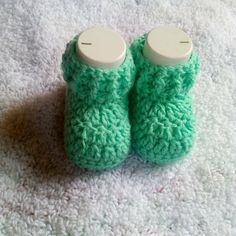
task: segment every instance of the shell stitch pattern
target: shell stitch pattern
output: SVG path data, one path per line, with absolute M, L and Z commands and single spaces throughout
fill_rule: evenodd
M 91 169 L 106 169 L 114 167 L 124 160 L 127 156 L 129 151 L 131 139 L 130 134 L 130 126 L 128 114 L 128 95 L 130 90 L 133 85 L 135 73 L 135 68 L 132 56 L 128 49 L 125 60 L 119 68 L 111 69 L 101 69 L 80 63 L 76 53 L 76 43 L 78 35 L 68 43 L 62 58 L 62 63 L 63 75 L 67 85 L 65 111 L 65 117 L 64 138 L 65 148 L 68 158 L 72 160 L 75 164 L 81 167 Z
M 139 154 L 142 159 L 159 164 L 165 164 L 181 158 L 189 152 L 194 142 L 195 130 L 195 120 L 192 111 L 192 103 L 191 96 L 189 92 L 193 85 L 200 66 L 199 59 L 196 53 L 193 52 L 188 62 L 184 64 L 173 66 L 159 66 L 152 64 L 142 55 L 142 51 L 145 41 L 146 34 L 135 40 L 131 46 L 131 50 L 137 70 L 136 75 L 136 80 L 131 95 L 131 109 L 130 109 L 132 144 L 133 149 Z

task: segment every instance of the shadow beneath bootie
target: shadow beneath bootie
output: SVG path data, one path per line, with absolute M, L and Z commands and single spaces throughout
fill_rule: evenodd
M 62 86 L 54 90 L 38 96 L 30 97 L 8 109 L 3 115 L 3 119 L 0 125 L 0 137 L 4 142 L 4 147 L 13 152 L 20 152 L 16 155 L 9 155 L 9 158 L 18 158 L 13 160 L 15 161 L 22 162 L 26 170 L 31 172 L 34 177 L 38 178 L 39 183 L 43 181 L 48 182 L 53 180 L 66 182 L 66 179 L 70 181 L 76 178 L 91 178 L 102 175 L 111 174 L 117 171 L 129 176 L 130 176 L 134 173 L 142 172 L 144 173 L 158 169 L 158 167 L 149 163 L 142 162 L 131 152 L 128 158 L 120 165 L 110 170 L 100 171 L 94 171 L 82 169 L 76 166 L 66 158 L 63 141 L 64 119 L 65 86 Z
M 19 149 L 24 157 L 20 156 L 18 161 L 27 161 L 27 167 L 31 168 L 34 176 L 38 177 L 42 180 L 48 180 L 52 178 L 69 176 L 77 169 L 66 157 L 63 142 L 64 105 L 65 91 L 65 87 L 62 86 L 45 94 L 30 98 L 16 105 L 5 112 L 1 126 L 1 138 L 5 140 L 6 144 L 14 150 Z

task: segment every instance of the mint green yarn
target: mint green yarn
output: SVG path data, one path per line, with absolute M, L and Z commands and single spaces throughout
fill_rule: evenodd
M 194 51 L 189 60 L 184 64 L 173 66 L 160 66 L 152 64 L 142 55 L 146 34 L 135 40 L 131 46 L 133 56 L 137 71 L 136 77 L 136 81 L 132 90 L 131 99 L 131 109 L 130 113 L 132 129 L 131 128 L 132 138 L 132 148 L 145 160 L 159 164 L 165 164 L 181 158 L 189 152 L 194 143 L 195 131 L 195 120 L 192 111 L 192 103 L 191 96 L 189 92 L 194 83 L 199 67 L 199 58 Z
M 128 94 L 133 84 L 135 72 L 135 68 L 131 54 L 128 49 L 125 60 L 119 68 L 111 69 L 101 69 L 80 63 L 76 53 L 76 43 L 78 36 L 77 36 L 69 42 L 63 55 L 62 66 L 64 79 L 67 83 L 66 101 L 65 108 L 65 119 L 64 138 L 65 148 L 68 158 L 81 167 L 91 169 L 109 169 L 121 163 L 127 156 L 129 151 L 131 138 L 130 135 L 130 126 L 128 114 Z

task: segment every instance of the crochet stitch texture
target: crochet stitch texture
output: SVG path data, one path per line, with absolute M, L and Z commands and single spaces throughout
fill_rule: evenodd
M 131 138 L 130 135 L 130 126 L 128 114 L 128 94 L 134 82 L 135 68 L 131 54 L 128 49 L 125 60 L 119 68 L 109 69 L 102 69 L 89 66 L 80 62 L 76 53 L 76 44 L 78 35 L 68 43 L 62 58 L 62 63 L 63 75 L 67 85 L 65 111 L 65 117 L 64 138 L 65 148 L 68 158 L 72 160 L 75 164 L 81 167 L 91 169 L 106 169 L 114 167 L 124 160 L 127 156 L 129 151 Z
M 187 63 L 173 66 L 160 66 L 152 64 L 143 56 L 142 52 L 146 35 L 143 35 L 135 40 L 131 45 L 131 49 L 137 70 L 136 79 L 131 96 L 131 108 L 130 115 L 131 119 L 132 147 L 143 159 L 159 164 L 164 164 L 181 158 L 189 152 L 194 142 L 195 130 L 195 120 L 192 111 L 192 101 L 189 92 L 194 83 L 199 67 L 199 58 L 194 51 Z

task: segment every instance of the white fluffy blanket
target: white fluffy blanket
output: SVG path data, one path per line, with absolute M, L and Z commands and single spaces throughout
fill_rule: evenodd
M 50 1 L 36 0 L 0 0 L 0 222 L 0 235 L 44 236 L 49 235 L 86 236 L 173 235 L 204 235 L 211 236 L 236 235 L 236 4 L 235 0 L 208 0 L 204 1 L 176 0 L 160 0 L 156 1 L 140 0 L 103 0 L 99 1 L 87 0 L 56 0 Z M 66 159 L 63 149 L 63 117 L 65 85 L 60 68 L 61 56 L 68 41 L 76 34 L 87 27 L 95 25 L 107 25 L 120 32 L 128 43 L 141 34 L 160 24 L 171 24 L 181 28 L 191 35 L 196 49 L 201 58 L 202 68 L 193 91 L 197 126 L 197 139 L 189 158 L 170 166 L 158 167 L 143 163 L 133 154 L 120 166 L 112 171 L 102 172 L 93 172 L 83 171 L 75 167 Z

